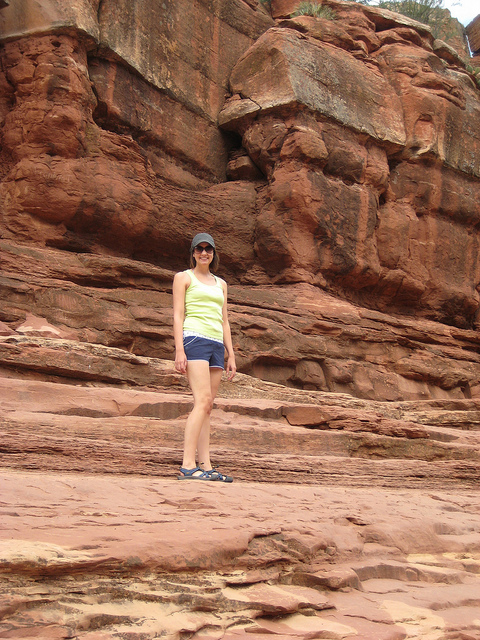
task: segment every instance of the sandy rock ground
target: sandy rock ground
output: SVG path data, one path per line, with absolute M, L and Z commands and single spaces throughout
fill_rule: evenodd
M 181 454 L 184 421 L 192 400 L 184 388 L 171 391 L 81 384 L 10 377 L 1 377 L 0 614 L 0 638 L 79 638 L 91 640 L 129 639 L 264 640 L 275 638 L 479 640 L 480 636 L 480 523 L 478 413 L 475 402 L 369 403 L 333 394 L 300 393 L 239 376 L 236 385 L 225 385 L 212 416 L 214 460 L 221 470 L 235 476 L 234 484 L 176 480 Z
M 1 521 L 2 619 L 0 637 L 80 638 L 269 638 L 366 638 L 379 640 L 398 638 L 480 638 L 480 500 L 477 491 L 405 490 L 271 483 L 235 482 L 231 485 L 123 475 L 2 471 Z

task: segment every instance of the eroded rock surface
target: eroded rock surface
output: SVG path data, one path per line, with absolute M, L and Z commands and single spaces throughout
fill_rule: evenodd
M 0 544 L 0 562 L 4 576 L 1 591 L 4 615 L 1 625 L 3 637 L 84 638 L 102 640 L 117 638 L 180 638 L 211 639 L 316 637 L 385 639 L 479 637 L 478 609 L 480 600 L 479 555 L 471 534 L 480 526 L 477 492 L 424 491 L 292 486 L 245 482 L 232 485 L 181 483 L 155 478 L 85 475 L 9 472 L 2 477 L 2 533 L 15 537 Z M 49 500 L 43 486 L 48 485 L 56 500 Z
M 229 290 L 232 330 L 239 370 L 264 380 L 297 388 L 342 393 L 370 400 L 457 399 L 478 398 L 480 385 L 479 335 L 477 331 L 460 329 L 431 321 L 381 313 L 341 300 L 308 283 L 269 285 L 247 286 L 231 283 Z M 0 280 L 2 312 L 7 333 L 0 341 L 0 366 L 10 371 L 36 372 L 40 375 L 54 375 L 68 369 L 77 354 L 90 349 L 89 344 L 120 349 L 115 358 L 124 362 L 142 362 L 143 357 L 173 358 L 171 281 L 175 272 L 143 262 L 89 254 L 73 254 L 59 250 L 25 247 L 12 242 L 0 241 L 3 270 Z M 109 350 L 102 350 L 96 366 L 78 376 L 94 381 L 101 368 L 104 381 L 117 381 L 115 367 L 109 369 L 101 364 Z M 146 368 L 131 365 L 131 374 L 122 373 L 120 379 L 141 385 L 153 384 L 151 372 Z M 72 340 L 70 347 L 36 349 L 35 339 L 44 337 Z

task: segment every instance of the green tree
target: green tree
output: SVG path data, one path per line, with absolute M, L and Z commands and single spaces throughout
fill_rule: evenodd
M 360 4 L 377 6 L 398 12 L 419 21 L 429 20 L 432 14 L 435 10 L 443 8 L 443 0 L 353 0 Z
M 432 30 L 433 35 L 437 38 L 448 39 L 448 31 L 450 24 L 450 14 L 443 9 L 443 0 L 382 0 L 377 6 L 394 11 L 429 26 Z
M 366 5 L 376 6 L 390 10 L 427 25 L 431 28 L 433 36 L 446 41 L 459 36 L 458 25 L 452 19 L 448 10 L 443 7 L 443 0 L 354 0 L 360 3 Z
M 438 14 L 438 10 L 442 8 L 443 0 L 383 0 L 377 4 L 379 7 L 388 9 L 396 12 L 428 25 L 430 25 L 435 21 Z

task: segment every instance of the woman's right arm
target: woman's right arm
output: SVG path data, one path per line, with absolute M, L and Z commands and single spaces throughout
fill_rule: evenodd
M 183 345 L 183 325 L 185 314 L 185 296 L 186 290 L 189 284 L 189 276 L 184 272 L 180 272 L 175 275 L 173 282 L 173 324 L 175 348 L 175 369 L 185 375 L 187 368 L 187 361 Z

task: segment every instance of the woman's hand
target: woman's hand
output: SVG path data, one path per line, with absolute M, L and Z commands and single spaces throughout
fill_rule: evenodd
M 187 370 L 187 360 L 185 352 L 183 351 L 177 352 L 176 350 L 175 361 L 175 368 L 179 373 L 186 374 Z
M 236 373 L 236 366 L 235 357 L 236 356 L 232 355 L 228 357 L 226 369 L 227 379 L 228 381 L 232 381 Z

